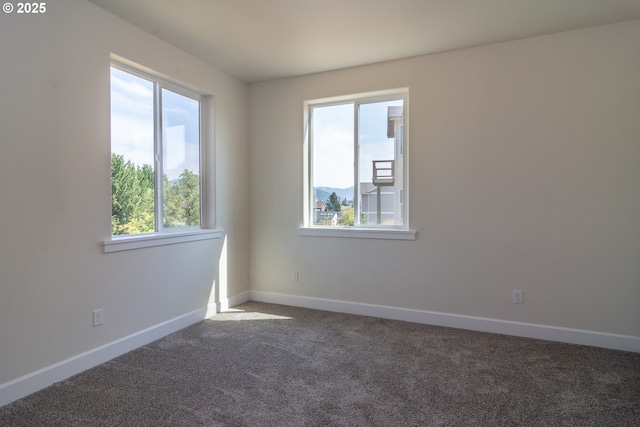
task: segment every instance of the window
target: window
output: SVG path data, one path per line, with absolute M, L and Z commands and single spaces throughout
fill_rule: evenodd
M 119 64 L 112 64 L 110 73 L 111 87 L 111 165 L 112 211 L 111 222 L 112 236 L 116 236 L 196 230 L 201 229 L 202 217 L 201 201 L 202 189 L 201 170 L 202 96 L 147 74 Z
M 396 92 L 379 96 L 370 96 L 326 102 L 308 102 L 309 133 L 308 146 L 308 217 L 304 225 L 311 227 L 326 227 L 392 229 L 408 229 L 407 211 L 406 173 L 406 92 Z

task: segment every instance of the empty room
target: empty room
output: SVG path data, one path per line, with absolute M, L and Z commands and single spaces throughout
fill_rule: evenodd
M 640 425 L 640 3 L 636 0 L 162 0 L 61 0 L 27 3 L 8 0 L 0 14 L 0 426 L 75 425 L 417 426 L 442 425 Z

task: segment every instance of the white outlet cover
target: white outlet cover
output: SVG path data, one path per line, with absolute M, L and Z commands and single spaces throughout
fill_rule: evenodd
M 513 303 L 518 304 L 522 304 L 523 302 L 523 291 L 519 290 L 514 290 L 513 293 Z
M 93 327 L 98 326 L 103 324 L 104 320 L 103 314 L 103 310 L 101 309 L 93 311 Z

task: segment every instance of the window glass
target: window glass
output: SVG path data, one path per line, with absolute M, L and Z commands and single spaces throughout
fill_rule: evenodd
M 121 235 L 155 232 L 155 201 L 154 194 L 155 188 L 154 149 L 155 144 L 154 131 L 154 83 L 116 68 L 111 68 L 111 141 L 112 235 Z
M 345 225 L 353 225 L 354 169 L 354 104 L 349 104 L 318 107 L 313 109 L 313 199 L 314 225 Z
M 310 159 L 311 181 L 310 185 L 311 217 L 308 222 L 314 226 L 374 226 L 406 227 L 404 209 L 406 205 L 405 201 L 404 116 L 404 96 L 370 99 L 361 99 L 339 104 L 318 104 L 310 106 Z
M 147 78 L 111 66 L 111 135 L 112 235 L 132 235 L 182 229 L 186 227 L 199 227 L 201 222 L 200 136 L 201 132 L 201 100 L 164 88 L 164 82 L 151 77 Z
M 200 159 L 199 137 L 200 133 L 200 106 L 198 101 L 163 88 L 162 93 L 163 165 L 163 187 L 164 191 L 163 210 L 164 227 L 171 227 L 191 226 L 200 224 L 200 181 L 199 177 Z
M 402 208 L 403 169 L 402 164 L 402 132 L 400 128 L 402 117 L 403 103 L 402 99 L 384 102 L 364 103 L 359 106 L 358 125 L 358 148 L 359 173 L 358 192 L 361 224 L 372 225 L 403 225 Z

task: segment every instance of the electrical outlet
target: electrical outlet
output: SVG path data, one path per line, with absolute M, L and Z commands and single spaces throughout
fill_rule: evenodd
M 292 281 L 296 281 L 295 282 L 299 281 L 299 273 L 297 271 L 293 271 L 295 272 L 292 272 Z
M 104 320 L 104 316 L 103 309 L 100 309 L 93 311 L 93 326 L 95 327 L 103 324 Z
M 513 303 L 516 304 L 522 304 L 523 302 L 523 291 L 521 290 L 514 290 L 513 293 Z

